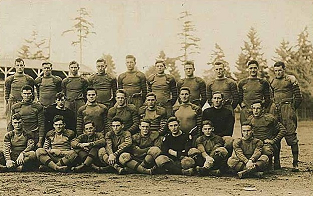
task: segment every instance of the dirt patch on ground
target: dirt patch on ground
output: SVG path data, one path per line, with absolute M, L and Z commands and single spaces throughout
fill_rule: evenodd
M 119 175 L 107 173 L 106 174 L 88 173 L 79 174 L 65 173 L 39 172 L 17 173 L 0 173 L 1 178 L 0 195 L 12 196 L 17 195 L 50 195 L 54 196 L 73 195 L 113 195 L 122 196 L 133 195 L 182 196 L 186 195 L 190 196 L 197 195 L 215 196 L 219 195 L 234 196 L 238 195 L 245 196 L 257 196 L 261 195 L 276 196 L 297 196 L 295 195 L 309 196 L 313 195 L 313 122 L 306 121 L 304 122 L 299 122 L 298 135 L 300 142 L 300 172 L 291 172 L 292 159 L 291 155 L 291 151 L 283 139 L 282 143 L 281 162 L 283 169 L 269 174 L 265 175 L 263 179 L 244 179 L 240 180 L 233 176 L 213 177 L 182 176 L 164 175 L 149 176 L 140 174 Z M 3 141 L 3 137 L 5 133 L 5 120 L 0 120 L 0 149 L 2 149 Z M 240 136 L 240 126 L 236 123 L 234 138 Z

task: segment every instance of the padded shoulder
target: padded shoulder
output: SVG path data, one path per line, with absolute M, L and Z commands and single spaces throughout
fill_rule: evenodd
M 298 82 L 295 76 L 293 75 L 286 75 L 286 79 L 290 81 L 292 83 L 290 84 L 297 85 L 298 83 Z

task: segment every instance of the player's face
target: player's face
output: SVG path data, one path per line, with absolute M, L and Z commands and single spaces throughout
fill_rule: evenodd
M 55 132 L 57 132 L 58 133 L 63 131 L 65 127 L 65 125 L 63 121 L 61 120 L 54 122 L 53 126 L 55 130 Z
M 84 126 L 84 130 L 86 134 L 93 134 L 95 131 L 96 130 L 92 123 L 88 123 Z
M 105 74 L 107 66 L 108 65 L 104 63 L 106 62 L 97 62 L 96 65 L 97 70 L 99 74 Z
M 141 122 L 140 126 L 139 124 L 140 131 L 142 136 L 148 136 L 150 131 L 150 124 L 146 122 Z
M 60 108 L 60 109 L 64 109 L 65 105 L 65 101 L 66 101 L 65 97 L 63 97 L 59 99 L 56 99 L 56 106 Z
M 126 66 L 128 71 L 133 71 L 135 68 L 136 63 L 134 59 L 135 58 L 127 58 L 126 61 Z
M 252 130 L 251 126 L 247 125 L 243 125 L 242 128 L 242 135 L 244 140 L 249 140 L 252 136 L 253 133 Z
M 78 68 L 77 64 L 73 64 L 69 66 L 69 70 L 72 75 L 77 75 L 79 70 L 79 66 Z
M 44 76 L 50 76 L 52 71 L 52 66 L 51 68 L 50 64 L 45 64 L 47 65 L 43 65 L 43 72 Z
M 173 121 L 169 123 L 168 122 L 168 127 L 170 131 L 172 134 L 172 135 L 176 135 L 179 134 L 180 127 L 178 122 L 177 121 Z
M 217 108 L 221 107 L 223 100 L 223 99 L 221 94 L 214 94 L 212 98 L 212 102 L 214 107 Z
M 116 98 L 116 100 L 119 106 L 123 106 L 125 104 L 125 100 L 126 100 L 125 94 L 121 93 L 117 93 Z
M 185 75 L 188 77 L 192 77 L 194 73 L 195 69 L 193 65 L 188 64 L 184 66 Z
M 282 66 L 278 66 L 280 67 L 274 67 L 274 73 L 276 78 L 278 78 L 278 79 L 283 77 L 285 73 L 285 71 Z
M 22 119 L 16 120 L 18 119 L 13 119 L 12 122 L 13 128 L 16 130 L 21 130 L 22 128 Z
M 164 72 L 166 67 L 165 67 L 164 63 L 157 63 L 155 66 L 156 72 L 159 74 L 163 74 Z
M 30 90 L 23 90 L 21 94 L 23 101 L 27 102 L 32 101 L 33 95 L 32 91 Z
M 87 91 L 87 95 L 86 98 L 87 96 L 87 101 L 91 103 L 94 103 L 96 100 L 96 91 L 92 90 L 88 90 L 90 91 Z
M 156 103 L 156 99 L 155 96 L 148 96 L 146 99 L 146 105 L 151 108 L 154 108 Z
M 215 65 L 215 68 L 214 69 L 216 73 L 218 78 L 220 78 L 224 77 L 225 73 L 225 69 L 223 64 L 219 64 L 221 65 Z
M 189 91 L 185 90 L 181 90 L 180 93 L 180 95 L 179 96 L 183 104 L 184 103 L 188 103 L 190 98 L 190 94 Z
M 23 73 L 24 71 L 25 66 L 23 62 L 15 62 L 15 68 L 17 73 Z
M 262 107 L 260 103 L 256 103 L 252 105 L 252 111 L 254 116 L 257 117 L 261 116 L 262 112 Z
M 258 66 L 255 64 L 250 64 L 248 68 L 249 73 L 251 77 L 257 77 L 258 71 Z
M 211 125 L 204 125 L 202 128 L 202 132 L 203 132 L 205 136 L 209 137 L 212 133 L 214 129 Z
M 123 129 L 124 125 L 119 122 L 120 121 L 114 121 L 113 123 L 112 121 L 111 127 L 114 133 L 117 134 Z

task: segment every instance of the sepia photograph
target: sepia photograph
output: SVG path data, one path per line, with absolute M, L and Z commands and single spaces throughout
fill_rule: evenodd
M 313 118 L 313 0 L 77 0 L 0 0 L 0 196 L 314 196 L 313 169 L 314 143 Z

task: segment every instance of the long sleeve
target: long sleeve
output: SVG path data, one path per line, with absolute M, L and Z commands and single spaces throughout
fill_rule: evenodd
M 50 149 L 51 145 L 50 140 L 47 138 L 46 138 L 44 143 L 43 148 L 47 150 Z
M 132 138 L 130 133 L 129 132 L 125 132 L 124 137 L 124 142 L 119 145 L 117 151 L 114 152 L 114 155 L 117 157 L 122 153 L 128 149 L 132 144 Z
M 42 140 L 45 136 L 45 121 L 44 110 L 42 106 L 40 106 L 38 114 L 38 120 L 39 134 L 39 138 L 42 138 Z
M 199 83 L 200 94 L 201 100 L 200 98 L 200 103 L 201 107 L 203 107 L 207 100 L 206 94 L 207 96 L 206 89 L 206 84 L 204 80 L 201 80 Z
M 140 121 L 139 123 L 139 116 L 137 111 L 134 107 L 132 110 L 131 108 L 132 119 L 133 123 L 130 128 L 129 128 L 126 130 L 133 134 L 138 131 Z
M 143 73 L 140 77 L 140 81 L 142 94 L 142 100 L 145 101 L 147 93 L 147 85 L 146 78 L 144 74 Z
M 279 122 L 275 119 L 274 124 L 275 131 L 278 132 L 274 139 L 272 140 L 276 143 L 280 142 L 283 137 L 287 134 L 286 128 Z
M 271 93 L 270 84 L 269 85 L 268 81 L 264 80 L 263 85 L 263 90 L 264 88 L 263 92 L 264 102 L 265 100 L 264 105 L 264 107 L 267 108 L 270 106 L 271 102 L 271 95 L 272 97 Z
M 293 89 L 294 101 L 294 107 L 295 109 L 299 108 L 300 105 L 303 99 L 298 83 L 295 84 L 294 82 L 292 89 Z
M 233 99 L 232 106 L 234 110 L 237 106 L 239 102 L 239 95 L 237 87 L 237 84 L 235 82 L 231 82 L 230 85 L 230 91 L 232 95 L 232 101 Z
M 113 91 L 112 95 L 112 99 L 111 99 L 114 105 L 115 103 L 116 92 L 118 89 L 117 81 L 115 77 L 113 77 L 112 84 L 112 93 Z
M 239 104 L 241 108 L 241 104 L 243 101 L 243 87 L 242 89 L 243 84 L 244 83 L 240 82 L 238 84 L 238 88 L 239 100 Z
M 96 140 L 92 142 L 89 142 L 91 147 L 101 147 L 105 146 L 106 142 L 104 137 L 102 133 L 98 133 L 95 135 L 96 139 Z
M 171 101 L 171 102 L 172 107 L 175 103 L 178 97 L 178 93 L 175 79 L 172 77 L 170 80 L 169 84 L 172 96 Z
M 200 108 L 196 110 L 196 115 L 197 113 L 196 120 L 197 130 L 198 136 L 201 135 L 202 131 L 201 129 L 202 127 L 202 112 L 201 108 Z
M 32 139 L 28 139 L 27 143 L 27 147 L 22 151 L 24 152 L 28 152 L 33 150 L 35 145 L 34 140 Z
M 233 143 L 233 148 L 236 155 L 238 159 L 242 161 L 246 164 L 247 164 L 248 160 L 246 156 L 245 156 L 241 147 L 240 148 L 241 140 L 242 139 L 236 139 Z
M 212 86 L 213 82 L 212 82 L 208 84 L 207 87 L 207 94 L 206 92 L 208 102 L 211 106 L 212 104 L 212 100 L 211 102 L 212 96 Z
M 11 146 L 10 137 L 8 133 L 5 135 L 4 142 L 4 153 L 6 161 L 11 160 L 10 154 L 11 152 Z
M 37 99 L 40 99 L 40 85 L 42 81 L 42 77 L 37 77 L 39 78 L 36 78 L 35 82 L 35 86 L 37 94 Z
M 77 135 L 79 135 L 83 134 L 83 110 L 81 108 L 83 107 L 79 108 L 79 109 L 77 113 L 76 128 Z
M 253 160 L 251 161 L 256 162 L 258 159 L 262 154 L 263 143 L 262 141 L 257 139 L 256 146 L 255 150 L 254 148 L 254 152 L 253 154 L 250 158 L 250 160 Z
M 55 83 L 57 93 L 61 92 L 62 90 L 61 83 L 62 85 L 62 79 L 60 77 L 56 76 Z
M 5 81 L 5 86 L 4 84 L 5 92 L 5 100 L 8 101 L 10 96 L 11 89 L 11 85 L 13 80 L 13 76 L 8 77 Z
M 113 154 L 112 144 L 112 140 L 110 134 L 112 133 L 108 132 L 105 134 L 105 149 L 108 155 L 109 154 Z

